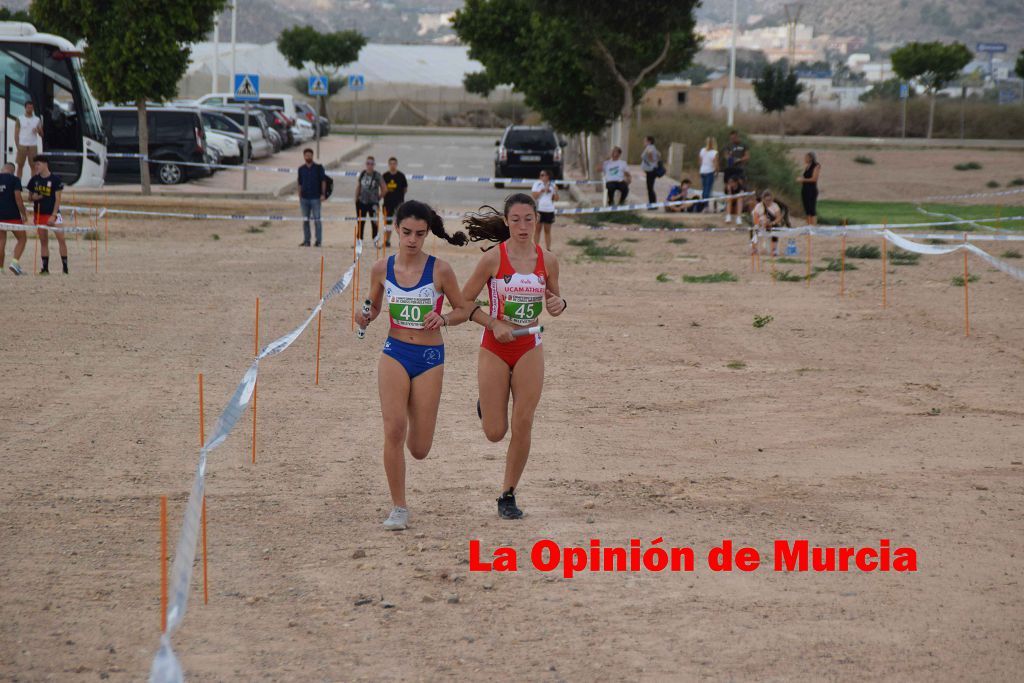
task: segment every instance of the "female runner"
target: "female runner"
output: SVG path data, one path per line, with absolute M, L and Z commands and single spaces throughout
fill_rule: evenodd
M 503 216 L 494 209 L 469 216 L 463 221 L 471 240 L 499 242 L 498 249 L 488 248 L 463 289 L 464 301 L 473 302 L 486 283 L 489 290 L 490 316 L 477 306 L 469 312 L 469 319 L 484 327 L 478 366 L 478 412 L 486 437 L 493 442 L 501 441 L 508 429 L 508 401 L 512 395 L 511 440 L 508 448 L 503 482 L 497 504 L 499 516 L 504 519 L 519 519 L 524 514 L 517 506 L 514 494 L 529 456 L 534 414 L 540 399 L 544 376 L 544 359 L 540 333 L 513 337 L 514 330 L 535 326 L 545 304 L 550 315 L 558 316 L 566 309 L 566 303 L 559 293 L 559 265 L 555 256 L 533 242 L 538 216 L 536 204 L 530 195 L 518 193 L 505 200 Z
M 376 262 L 371 271 L 370 314 L 357 313 L 357 323 L 364 328 L 382 313 L 382 300 L 386 297 L 390 329 L 378 366 L 379 389 L 384 427 L 384 466 L 394 507 L 382 526 L 389 531 L 407 529 L 409 517 L 405 488 L 405 446 L 416 460 L 427 458 L 432 444 L 442 387 L 444 352 L 441 328 L 459 324 L 467 320 L 469 309 L 465 303 L 453 270 L 449 264 L 422 252 L 428 231 L 458 247 L 468 242 L 464 232 L 447 235 L 441 218 L 425 203 L 410 200 L 399 206 L 395 215 L 399 248 L 396 254 Z M 453 309 L 449 314 L 441 314 L 443 296 L 447 297 Z

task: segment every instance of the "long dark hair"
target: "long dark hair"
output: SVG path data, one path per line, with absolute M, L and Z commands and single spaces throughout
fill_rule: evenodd
M 488 241 L 498 243 L 504 242 L 510 238 L 510 231 L 505 220 L 509 213 L 511 207 L 518 204 L 528 205 L 536 211 L 536 203 L 531 195 L 523 193 L 514 193 L 505 199 L 503 213 L 489 205 L 483 206 L 479 211 L 470 213 L 463 219 L 463 224 L 469 235 L 469 241 Z M 495 245 L 480 249 L 485 252 Z
M 438 237 L 456 246 L 465 246 L 469 240 L 464 232 L 459 231 L 450 236 L 446 231 L 441 217 L 428 205 L 422 202 L 414 200 L 407 200 L 398 207 L 395 216 L 395 225 L 399 227 L 403 220 L 410 217 L 422 220 L 426 222 L 431 232 Z

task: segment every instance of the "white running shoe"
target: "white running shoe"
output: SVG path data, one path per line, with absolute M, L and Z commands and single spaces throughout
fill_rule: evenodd
M 384 529 L 394 531 L 407 529 L 409 515 L 408 508 L 397 507 L 393 507 L 388 517 L 383 523 Z

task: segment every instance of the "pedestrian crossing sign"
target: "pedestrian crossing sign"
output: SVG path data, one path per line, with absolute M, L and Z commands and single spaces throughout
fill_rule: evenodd
M 328 96 L 328 80 L 326 76 L 315 76 L 309 76 L 308 85 L 308 94 L 311 96 Z
M 260 79 L 259 75 L 253 74 L 234 74 L 234 100 L 244 102 L 254 102 L 259 101 L 259 83 Z
M 365 89 L 365 77 L 361 74 L 348 75 L 348 88 L 352 91 L 361 91 Z

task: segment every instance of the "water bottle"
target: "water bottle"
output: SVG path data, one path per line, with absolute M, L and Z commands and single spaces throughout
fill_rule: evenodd
M 372 306 L 371 301 L 367 299 L 368 300 L 364 300 L 362 307 L 362 313 L 365 315 L 369 315 Z M 356 331 L 356 335 L 357 339 L 361 340 L 365 338 L 366 328 L 361 326 L 358 326 Z

